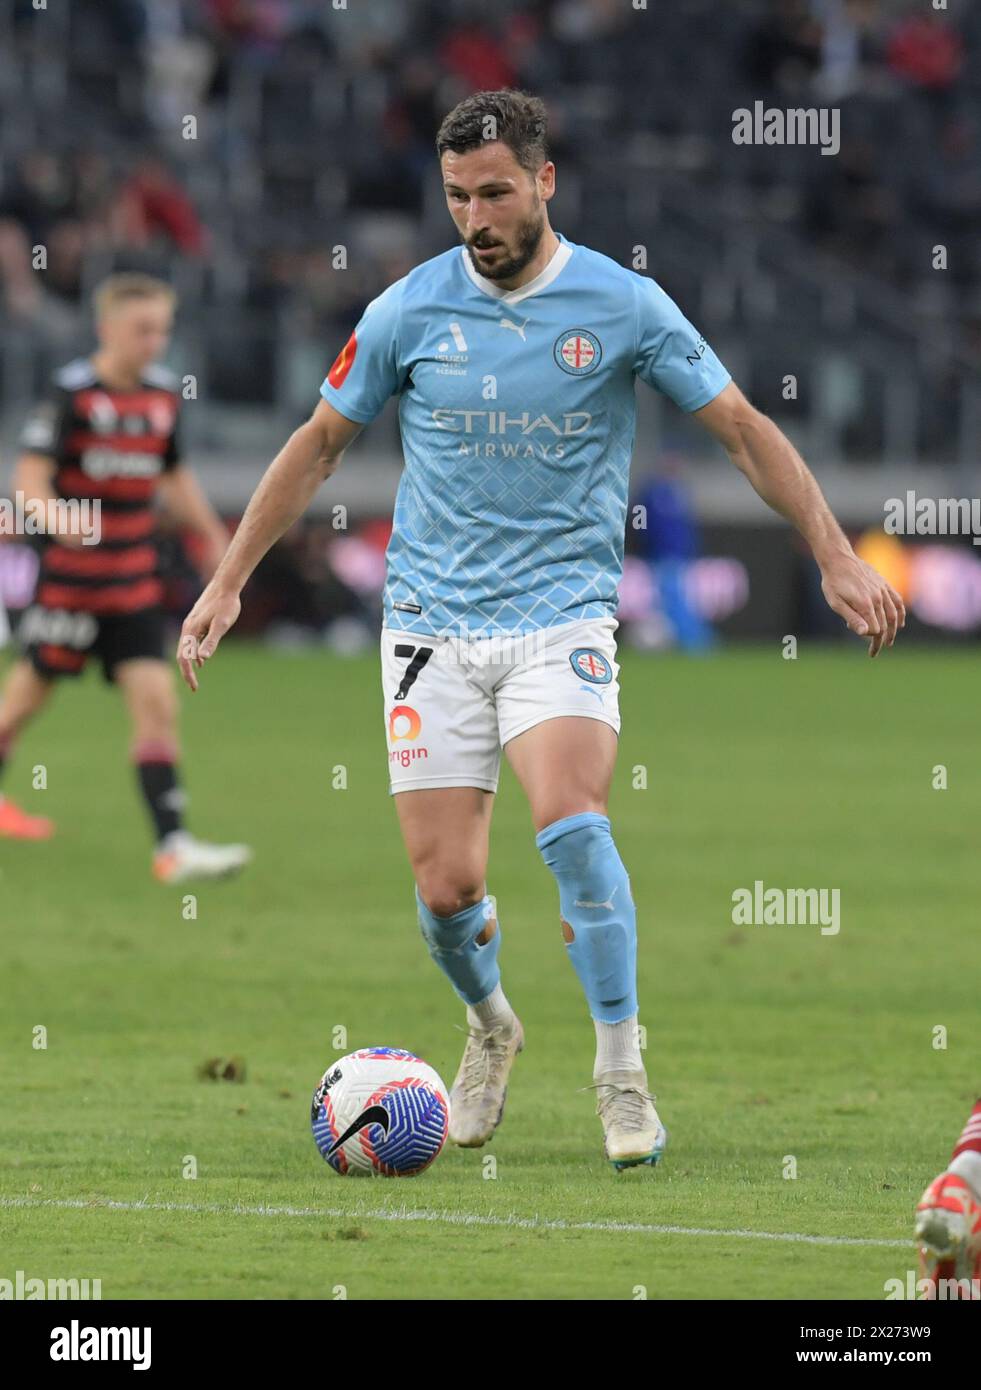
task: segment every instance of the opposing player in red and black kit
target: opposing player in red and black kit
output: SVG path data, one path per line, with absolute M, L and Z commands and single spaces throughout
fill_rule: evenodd
M 157 499 L 180 527 L 197 535 L 203 547 L 203 577 L 210 578 L 228 543 L 227 533 L 190 470 L 180 463 L 177 436 L 180 395 L 176 379 L 155 363 L 167 346 L 174 310 L 174 294 L 165 283 L 143 275 L 123 274 L 104 281 L 95 294 L 99 348 L 91 358 L 78 359 L 57 373 L 49 395 L 34 411 L 23 432 L 15 485 L 27 505 L 46 506 L 54 499 L 99 503 L 98 524 L 90 529 L 81 515 L 61 519 L 44 540 L 37 591 L 17 633 L 23 655 L 13 668 L 0 698 L 0 775 L 14 740 L 47 701 L 57 679 L 79 675 L 93 656 L 100 660 L 105 677 L 121 690 L 131 719 L 133 760 L 155 830 L 154 874 L 165 883 L 226 875 L 244 866 L 251 854 L 244 845 L 205 845 L 183 829 L 181 811 L 183 796 L 178 779 L 177 698 L 169 663 L 164 658 L 165 632 L 155 536 Z M 0 794 L 0 837 L 46 839 L 55 829 L 48 819 L 29 816 Z
M 981 1300 L 981 1102 L 980 1098 L 973 1107 L 947 1166 L 925 1191 L 916 1210 L 915 1230 L 919 1253 L 920 1271 L 927 1285 L 925 1297 L 934 1298 Z

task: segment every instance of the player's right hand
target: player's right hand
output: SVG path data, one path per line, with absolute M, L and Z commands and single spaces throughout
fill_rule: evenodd
M 837 553 L 822 565 L 822 589 L 826 602 L 846 623 L 853 632 L 869 639 L 869 655 L 874 658 L 884 646 L 892 647 L 899 629 L 905 626 L 906 612 L 902 597 L 875 569 L 850 551 Z
M 197 670 L 214 654 L 222 638 L 232 627 L 239 617 L 241 607 L 239 595 L 225 591 L 213 591 L 209 585 L 201 595 L 182 626 L 176 657 L 184 680 L 193 693 L 198 689 Z

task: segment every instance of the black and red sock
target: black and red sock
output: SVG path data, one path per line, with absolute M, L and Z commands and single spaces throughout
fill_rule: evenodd
M 182 816 L 185 799 L 180 783 L 176 766 L 177 752 L 175 745 L 166 740 L 145 740 L 136 744 L 133 751 L 140 787 L 153 823 L 158 843 L 171 834 L 184 828 Z

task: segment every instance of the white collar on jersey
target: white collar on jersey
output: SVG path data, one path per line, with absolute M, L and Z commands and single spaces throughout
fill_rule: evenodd
M 489 296 L 507 304 L 515 304 L 545 288 L 555 279 L 567 263 L 573 252 L 573 246 L 560 238 L 559 243 L 550 260 L 541 272 L 531 281 L 513 290 L 505 290 L 491 280 L 483 276 L 474 268 L 466 247 L 461 245 L 460 250 L 466 272 L 476 287 Z

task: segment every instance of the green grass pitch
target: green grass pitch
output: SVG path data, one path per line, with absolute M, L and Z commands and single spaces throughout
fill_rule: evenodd
M 884 1282 L 913 1268 L 912 1206 L 942 1165 L 981 1084 L 978 1043 L 978 829 L 981 807 L 975 657 L 963 652 L 896 649 L 869 663 L 860 649 L 739 649 L 701 660 L 622 653 L 624 731 L 610 814 L 638 905 L 641 1010 L 648 1070 L 671 1141 L 661 1168 L 615 1174 L 604 1159 L 590 1091 L 593 1030 L 561 941 L 555 887 L 536 850 L 528 810 L 506 766 L 496 809 L 488 883 L 500 906 L 504 984 L 527 1028 L 502 1125 L 484 1151 L 447 1150 L 416 1180 L 339 1179 L 318 1156 L 309 1131 L 309 1097 L 344 1028 L 343 1051 L 379 1042 L 417 1050 L 451 1082 L 462 1047 L 463 1010 L 426 954 L 414 920 L 412 884 L 387 787 L 377 656 L 286 655 L 229 642 L 205 671 L 202 693 L 185 701 L 185 771 L 197 833 L 252 842 L 257 861 L 240 881 L 197 888 L 197 920 L 184 920 L 182 894 L 151 881 L 147 833 L 127 762 L 122 707 L 95 675 L 64 692 L 18 748 L 5 788 L 28 809 L 56 817 L 60 833 L 47 845 L 0 844 L 0 1253 L 0 1275 L 101 1278 L 103 1298 L 884 1298 Z M 760 879 L 768 886 L 840 888 L 841 933 L 804 926 L 733 926 L 731 893 Z M 200 1081 L 195 1070 L 206 1057 L 243 1055 L 245 1083 Z M 935 765 L 947 766 L 948 789 L 932 788 Z M 46 767 L 48 789 L 31 790 L 35 766 Z

